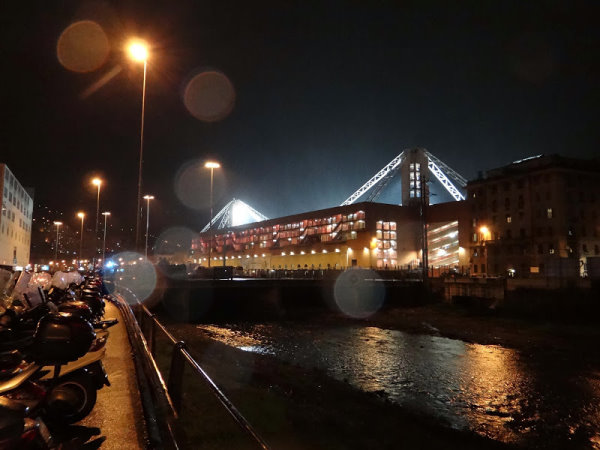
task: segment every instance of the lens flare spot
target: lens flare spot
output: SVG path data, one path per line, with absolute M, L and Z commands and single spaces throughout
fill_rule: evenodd
M 88 20 L 84 20 L 73 23 L 63 31 L 59 38 L 57 45 L 57 56 L 60 63 L 69 70 L 82 73 L 94 71 L 103 65 L 107 58 L 109 53 L 110 47 L 108 39 L 104 31 L 100 25 L 95 22 Z
M 233 108 L 235 103 L 235 91 L 231 82 L 223 73 L 215 71 L 205 71 L 193 77 L 187 84 L 185 88 L 183 101 L 186 107 L 191 114 L 198 119 L 207 122 L 214 122 L 222 120 L 229 115 Z
M 162 232 L 156 242 L 155 251 L 155 255 L 162 255 L 169 256 L 171 260 L 176 264 L 180 258 L 182 263 L 187 259 L 187 255 L 191 247 L 192 239 L 197 235 L 191 229 L 184 227 L 171 227 Z
M 111 293 L 116 292 L 121 294 L 131 305 L 146 301 L 154 291 L 157 285 L 157 276 L 154 265 L 142 255 L 134 252 L 124 252 L 111 257 L 114 264 L 112 268 L 106 270 L 104 278 L 108 289 Z
M 382 282 L 376 281 L 377 273 L 371 270 L 359 269 L 352 269 L 344 272 L 337 278 L 334 288 L 334 295 L 335 301 L 338 307 L 344 314 L 356 318 L 365 318 L 371 316 L 381 308 L 385 300 L 385 287 Z
M 210 171 L 204 167 L 204 161 L 198 160 L 192 160 L 183 165 L 176 174 L 174 182 L 174 190 L 179 200 L 187 207 L 197 210 L 210 208 Z M 216 208 L 220 204 L 219 200 L 224 192 L 225 182 L 225 176 L 222 168 L 214 169 L 213 190 L 213 206 Z

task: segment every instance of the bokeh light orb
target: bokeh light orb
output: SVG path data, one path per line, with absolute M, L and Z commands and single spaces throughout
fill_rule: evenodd
M 150 298 L 157 285 L 157 275 L 154 265 L 142 255 L 135 252 L 124 252 L 114 255 L 111 259 L 112 263 L 111 268 L 105 270 L 104 279 L 109 292 L 116 292 L 122 294 L 129 304 L 135 304 L 139 302 L 143 302 Z
M 204 71 L 194 76 L 187 84 L 185 88 L 183 98 L 185 106 L 192 115 L 201 121 L 210 122 L 220 121 L 229 115 L 233 109 L 235 102 L 235 91 L 233 85 L 226 75 L 217 71 Z
M 94 71 L 101 67 L 107 59 L 110 49 L 109 41 L 102 27 L 94 21 L 88 20 L 82 20 L 74 23 L 68 26 L 61 34 L 58 40 L 57 47 L 57 56 L 60 63 L 69 70 L 82 73 Z
M 177 197 L 186 207 L 197 210 L 208 209 L 210 205 L 210 170 L 204 167 L 205 160 L 191 160 L 182 165 L 175 175 L 174 184 L 174 190 Z M 226 178 L 223 168 L 214 169 L 213 192 L 213 204 L 215 208 L 215 215 L 218 210 L 217 206 L 225 190 Z
M 180 226 L 172 227 L 166 229 L 161 233 L 156 241 L 154 252 L 155 255 L 169 255 L 184 254 L 187 256 L 191 247 L 192 240 L 197 237 L 197 233 L 188 228 Z
M 366 318 L 377 312 L 383 305 L 385 301 L 385 287 L 383 283 L 375 280 L 379 277 L 376 272 L 366 269 L 353 269 L 343 272 L 337 279 L 334 288 L 334 295 L 335 301 L 340 311 L 349 316 L 355 318 Z

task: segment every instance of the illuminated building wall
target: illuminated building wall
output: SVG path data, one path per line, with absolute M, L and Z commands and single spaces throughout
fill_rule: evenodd
M 429 258 L 428 256 L 429 265 L 435 268 L 442 267 L 455 267 L 459 265 L 459 255 L 458 220 L 447 222 L 430 223 L 428 229 L 428 244 Z
M 212 240 L 211 265 L 223 265 L 240 266 L 246 269 L 316 269 L 357 267 L 386 269 L 417 268 L 420 263 L 420 251 L 419 232 L 421 225 L 418 208 L 368 202 L 359 203 L 269 220 L 221 230 L 214 230 L 214 236 Z M 448 252 L 448 257 L 434 260 L 458 266 L 459 236 L 451 234 L 460 231 L 459 218 L 468 225 L 468 220 L 464 218 L 464 201 L 429 206 L 432 223 L 432 240 L 441 237 L 445 240 L 433 243 Z M 207 266 L 211 235 L 206 231 L 193 241 L 190 257 L 191 262 Z M 452 226 L 444 228 L 448 221 Z
M 392 269 L 409 265 L 418 266 L 417 231 L 417 213 L 415 209 L 392 205 L 364 202 L 254 223 L 222 230 L 214 230 L 212 241 L 212 265 L 225 265 L 241 266 L 247 269 L 296 269 L 300 268 L 315 269 L 358 267 L 375 267 Z M 204 266 L 208 264 L 208 247 L 211 240 L 210 232 L 202 233 L 192 244 L 191 260 Z
M 23 187 L 5 164 L 0 164 L 0 188 L 2 192 L 0 204 L 2 211 L 0 218 L 0 264 L 13 266 L 17 265 L 22 266 L 29 264 L 30 257 L 31 231 L 33 204 L 32 198 Z

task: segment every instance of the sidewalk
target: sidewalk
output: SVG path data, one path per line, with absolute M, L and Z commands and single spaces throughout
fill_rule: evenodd
M 142 407 L 136 379 L 135 370 L 131 355 L 131 349 L 124 323 L 118 308 L 111 303 L 107 301 L 105 318 L 119 318 L 119 323 L 109 329 L 110 333 L 107 343 L 107 352 L 103 361 L 111 386 L 105 387 L 98 391 L 97 403 L 90 415 L 77 424 L 89 427 L 100 427 L 101 435 L 106 438 L 100 448 L 104 450 L 119 449 L 145 449 L 145 425 Z

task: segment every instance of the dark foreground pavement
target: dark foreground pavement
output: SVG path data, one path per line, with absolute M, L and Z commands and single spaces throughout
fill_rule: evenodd
M 119 310 L 112 304 L 107 301 L 105 318 L 119 318 L 119 323 L 109 329 L 110 335 L 107 344 L 107 351 L 103 362 L 110 381 L 111 386 L 105 387 L 98 392 L 97 402 L 91 414 L 77 424 L 86 427 L 96 427 L 100 429 L 100 435 L 106 439 L 100 445 L 100 449 L 146 449 L 145 425 L 139 391 L 138 390 L 131 348 L 124 323 Z

